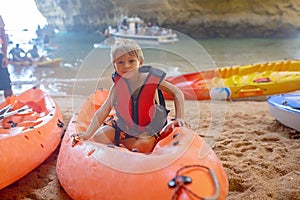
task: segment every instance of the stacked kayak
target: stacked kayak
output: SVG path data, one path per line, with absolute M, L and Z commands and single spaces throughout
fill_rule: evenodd
M 38 88 L 32 88 L 17 96 L 13 96 L 6 99 L 7 100 L 0 105 L 0 184 L 0 189 L 4 188 L 27 174 L 46 160 L 57 147 L 60 142 L 63 130 L 62 115 L 57 104 L 55 103 L 53 99 Z
M 286 126 L 294 129 L 300 132 L 300 94 L 283 94 L 279 95 L 275 95 L 268 98 L 269 110 L 271 115 L 277 120 Z
M 300 89 L 300 60 L 279 60 L 281 61 L 276 61 L 264 63 L 260 63 L 249 65 L 226 67 L 203 71 L 168 77 L 167 81 L 171 82 L 182 90 L 186 99 L 191 100 L 224 99 L 235 99 L 252 97 L 265 96 L 295 91 Z M 166 99 L 171 99 L 173 98 L 164 93 Z
M 69 124 L 61 145 L 57 163 L 57 174 L 59 181 L 64 189 L 72 199 L 141 199 L 145 200 L 162 199 L 225 199 L 228 192 L 228 180 L 220 161 L 206 142 L 197 134 L 188 128 L 182 127 L 176 127 L 170 132 L 166 133 L 162 133 L 162 139 L 156 145 L 151 153 L 147 154 L 129 151 L 127 148 L 97 143 L 92 140 L 82 141 L 74 145 L 72 135 L 86 130 L 94 113 L 104 102 L 108 94 L 108 90 L 98 90 L 87 99 L 73 116 Z M 114 115 L 113 111 L 110 115 Z

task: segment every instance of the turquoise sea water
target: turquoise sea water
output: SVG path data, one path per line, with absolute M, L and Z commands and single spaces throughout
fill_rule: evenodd
M 63 60 L 61 66 L 53 67 L 45 67 L 37 68 L 32 66 L 26 67 L 8 65 L 15 93 L 19 93 L 35 85 L 38 85 L 52 95 L 88 95 L 98 87 L 109 87 L 111 83 L 110 76 L 112 72 L 113 68 L 110 64 L 109 50 L 109 41 L 97 34 L 69 33 L 65 32 L 63 33 L 57 33 L 51 40 L 51 44 L 54 48 L 46 53 L 51 57 L 61 57 Z M 196 40 L 178 33 L 180 41 L 174 44 L 161 44 L 145 42 L 140 42 L 145 55 L 145 64 L 152 65 L 163 69 L 170 75 L 203 70 L 210 68 L 248 64 L 285 59 L 293 59 L 300 58 L 300 38 L 274 39 L 206 39 Z M 94 48 L 94 43 L 100 43 L 100 48 Z

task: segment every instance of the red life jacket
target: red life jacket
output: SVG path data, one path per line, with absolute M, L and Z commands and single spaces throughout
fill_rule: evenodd
M 166 109 L 162 108 L 155 104 L 154 97 L 156 92 L 159 85 L 166 75 L 166 73 L 158 69 L 154 68 L 150 66 L 144 66 L 139 69 L 139 73 L 148 73 L 147 77 L 144 83 L 140 89 L 136 97 L 133 96 L 133 92 L 129 85 L 128 80 L 122 77 L 115 72 L 112 77 L 115 84 L 116 91 L 117 95 L 116 101 L 114 105 L 118 119 L 117 121 L 117 125 L 120 129 L 129 134 L 136 135 L 141 132 L 149 132 L 158 133 L 165 124 L 160 125 L 164 119 L 159 119 L 159 123 L 152 119 L 159 118 L 165 118 L 166 122 L 167 114 Z M 161 109 L 164 109 L 165 114 L 161 114 Z

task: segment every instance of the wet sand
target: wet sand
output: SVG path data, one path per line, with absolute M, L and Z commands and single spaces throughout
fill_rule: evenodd
M 232 200 L 243 199 L 300 199 L 300 144 L 299 142 L 300 134 L 293 130 L 282 125 L 278 122 L 269 114 L 267 101 L 244 101 L 227 101 L 220 104 L 213 104 L 209 101 L 185 101 L 186 120 L 192 124 L 192 129 L 204 136 L 208 130 L 213 130 L 214 138 L 208 141 L 221 161 L 227 174 L 229 182 L 229 190 L 228 199 Z M 71 199 L 62 188 L 57 179 L 55 169 L 59 148 L 41 165 L 20 180 L 5 188 L 0 191 L 0 199 L 51 199 L 55 200 L 60 199 L 66 200 Z M 64 116 L 64 121 L 67 126 L 73 113 L 71 102 L 75 99 L 69 97 L 54 97 L 61 109 Z M 74 101 L 82 102 L 84 98 L 77 97 Z M 195 110 L 195 104 L 199 109 Z

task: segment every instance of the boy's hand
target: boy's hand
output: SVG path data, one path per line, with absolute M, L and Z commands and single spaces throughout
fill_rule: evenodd
M 188 128 L 192 127 L 189 125 L 191 124 L 189 124 L 185 121 L 183 119 L 177 118 L 167 124 L 163 129 L 162 132 L 166 132 L 168 133 L 172 132 L 175 127 L 179 127 L 184 126 Z
M 179 127 L 184 126 L 188 128 L 190 128 L 191 127 L 189 123 L 188 123 L 184 120 L 180 118 L 175 118 L 173 122 L 174 126 L 175 126 Z
M 72 147 L 73 147 L 78 143 L 84 140 L 88 139 L 87 136 L 87 134 L 85 133 L 79 133 L 77 134 L 72 134 L 71 136 L 73 140 L 72 143 Z

